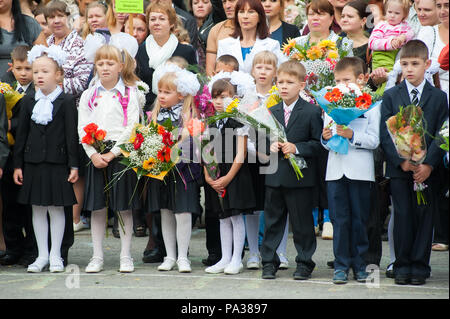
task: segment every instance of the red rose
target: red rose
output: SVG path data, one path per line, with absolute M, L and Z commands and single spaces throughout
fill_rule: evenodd
M 134 144 L 134 149 L 137 150 L 140 148 L 142 143 L 143 143 L 144 139 L 143 135 L 139 133 L 138 134 L 137 132 L 136 137 L 133 144 Z
M 86 134 L 82 139 L 81 143 L 86 144 L 90 145 L 94 144 L 95 140 L 92 136 L 91 134 Z
M 102 130 L 97 130 L 97 132 L 95 134 L 95 139 L 99 141 L 103 141 L 106 135 L 106 131 Z
M 98 128 L 98 127 L 95 123 L 91 123 L 89 124 L 84 127 L 84 131 L 88 134 L 90 134 L 94 135 L 96 132 Z

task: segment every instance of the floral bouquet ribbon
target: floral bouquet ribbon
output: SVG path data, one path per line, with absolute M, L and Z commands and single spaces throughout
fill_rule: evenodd
M 379 97 L 370 93 L 370 89 L 361 89 L 356 85 L 351 83 L 347 85 L 339 85 L 335 87 L 326 87 L 318 91 L 311 91 L 311 93 L 315 98 L 320 107 L 330 116 L 337 125 L 343 125 L 345 126 L 365 113 L 383 102 L 379 98 Z M 348 139 L 338 135 L 334 135 L 327 141 L 327 146 L 332 150 L 341 154 L 348 154 L 349 143 Z

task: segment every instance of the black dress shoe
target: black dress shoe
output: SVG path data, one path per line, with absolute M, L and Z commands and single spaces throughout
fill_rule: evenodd
M 29 255 L 24 255 L 18 260 L 17 264 L 25 267 L 29 267 L 27 266 L 31 264 L 37 259 L 37 256 Z
M 327 261 L 327 266 L 332 269 L 334 269 L 334 260 L 332 261 Z
M 18 263 L 20 256 L 9 254 L 7 254 L 0 258 L 0 264 L 3 265 L 13 265 Z
M 410 283 L 413 285 L 424 285 L 426 281 L 424 277 L 423 277 L 416 276 L 411 278 Z
M 0 250 L 0 258 L 4 257 L 6 255 L 6 251 L 2 250 Z
M 220 261 L 221 257 L 221 256 L 213 254 L 212 254 L 207 257 L 209 258 L 203 259 L 202 258 L 202 263 L 206 266 L 211 266 L 215 264 Z
M 295 281 L 296 280 L 306 280 L 311 278 L 311 272 L 308 270 L 302 267 L 303 268 L 297 268 L 293 275 Z
M 393 269 L 389 270 L 386 270 L 386 273 L 385 274 L 387 278 L 395 279 L 393 278 L 395 278 Z
M 263 266 L 262 275 L 262 279 L 275 279 L 276 277 L 276 270 L 274 265 L 272 264 L 266 264 L 264 265 Z
M 410 282 L 410 277 L 408 276 L 403 276 L 397 275 L 399 276 L 395 276 L 395 284 L 402 285 L 408 285 Z
M 163 257 L 164 257 L 160 250 L 158 248 L 154 248 L 156 249 L 148 250 L 144 251 L 142 260 L 143 260 L 144 263 L 152 263 L 163 262 Z

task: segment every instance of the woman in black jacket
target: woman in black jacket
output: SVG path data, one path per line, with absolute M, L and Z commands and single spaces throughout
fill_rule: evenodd
M 269 25 L 270 37 L 280 42 L 280 47 L 287 42 L 288 39 L 292 38 L 292 39 L 300 36 L 299 30 L 297 26 L 287 23 L 283 21 L 284 17 L 284 0 L 260 0 L 263 6 L 267 17 L 269 21 Z

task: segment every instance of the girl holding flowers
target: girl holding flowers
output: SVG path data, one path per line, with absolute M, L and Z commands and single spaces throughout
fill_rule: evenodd
M 87 172 L 84 199 L 84 209 L 92 211 L 91 222 L 91 229 L 93 245 L 93 256 L 85 270 L 89 273 L 100 272 L 103 268 L 103 251 L 102 244 L 105 233 L 108 207 L 118 213 L 123 221 L 123 225 L 119 229 L 121 242 L 120 265 L 120 272 L 134 272 L 134 267 L 130 252 L 133 229 L 132 209 L 138 209 L 140 202 L 138 196 L 132 196 L 137 182 L 136 174 L 132 171 L 127 171 L 107 192 L 103 191 L 115 173 L 122 171 L 125 167 L 119 163 L 118 157 L 121 153 L 119 146 L 127 141 L 133 128 L 139 121 L 139 94 L 141 94 L 136 87 L 137 77 L 134 72 L 134 60 L 126 50 L 113 45 L 103 45 L 96 51 L 94 60 L 95 72 L 99 76 L 99 81 L 83 93 L 80 101 L 79 112 L 78 132 L 83 144 L 84 150 L 91 161 Z M 93 141 L 99 141 L 103 147 L 96 147 Z
M 163 263 L 157 269 L 161 271 L 171 271 L 177 263 L 179 273 L 191 272 L 190 262 L 187 255 L 191 236 L 192 222 L 192 214 L 201 214 L 202 210 L 200 204 L 200 190 L 201 168 L 198 160 L 194 162 L 194 154 L 193 139 L 189 136 L 188 125 L 197 116 L 193 98 L 200 88 L 196 75 L 173 64 L 168 64 L 156 73 L 156 80 L 158 84 L 158 94 L 151 116 L 153 123 L 166 125 L 170 119 L 170 126 L 176 127 L 166 141 L 171 145 L 177 143 L 177 147 L 171 153 L 158 155 L 158 159 L 164 161 L 177 161 L 173 158 L 177 151 L 180 157 L 174 169 L 170 171 L 163 181 L 152 179 L 148 181 L 148 189 L 146 211 L 150 212 L 161 211 L 161 227 L 166 253 Z

